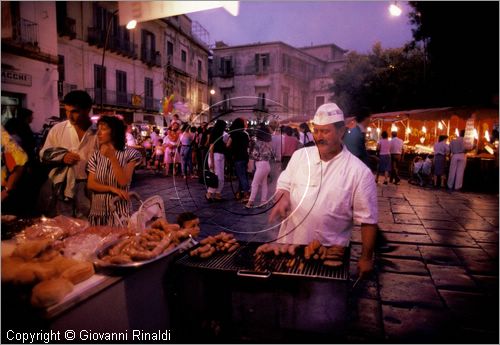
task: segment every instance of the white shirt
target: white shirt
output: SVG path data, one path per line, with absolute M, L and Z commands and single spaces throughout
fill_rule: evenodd
M 77 153 L 80 157 L 80 161 L 72 166 L 73 167 L 76 179 L 87 179 L 86 167 L 88 160 L 94 151 L 98 149 L 98 144 L 95 126 L 90 126 L 80 141 L 75 127 L 67 120 L 53 126 L 49 132 L 43 147 L 40 152 L 40 157 L 43 157 L 44 151 L 49 148 L 60 147 L 65 148 L 72 152 Z
M 436 154 L 447 155 L 450 151 L 449 146 L 444 140 L 440 142 L 437 142 L 434 146 L 434 154 Z
M 390 142 L 390 153 L 393 154 L 402 154 L 403 144 L 403 140 L 397 137 L 393 137 L 391 141 Z
M 390 153 L 390 149 L 391 145 L 388 139 L 380 139 L 379 142 L 379 154 L 382 155 L 389 155 Z
M 290 192 L 291 211 L 288 217 L 283 221 L 280 229 L 278 243 L 307 244 L 316 239 L 326 246 L 334 245 L 348 246 L 351 237 L 353 220 L 368 224 L 376 224 L 378 220 L 378 209 L 376 184 L 370 169 L 360 160 L 349 152 L 345 146 L 342 151 L 328 162 L 321 161 L 317 147 L 309 147 L 298 150 L 293 154 L 286 170 L 281 173 L 277 183 L 277 188 Z
M 136 141 L 132 133 L 127 132 L 126 135 L 126 142 L 128 147 L 132 147 L 137 145 Z

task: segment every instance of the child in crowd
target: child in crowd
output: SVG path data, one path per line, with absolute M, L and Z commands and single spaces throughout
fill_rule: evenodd
M 181 230 L 186 230 L 190 233 L 192 237 L 197 237 L 200 233 L 200 221 L 198 217 L 194 214 L 190 212 L 185 212 L 178 215 L 177 219 L 177 223 L 181 228 Z
M 162 139 L 158 139 L 158 144 L 155 148 L 154 165 L 156 172 L 162 172 L 163 166 L 165 149 L 163 146 L 163 141 Z

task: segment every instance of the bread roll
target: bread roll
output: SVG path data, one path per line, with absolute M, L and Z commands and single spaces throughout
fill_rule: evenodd
M 48 307 L 55 304 L 59 303 L 63 298 L 73 290 L 73 284 L 66 279 L 62 278 L 57 278 L 44 281 L 38 284 L 33 288 L 31 300 L 32 305 L 36 307 Z
M 1 279 L 2 283 L 10 283 L 14 281 L 17 272 L 25 265 L 25 261 L 21 258 L 17 257 L 6 257 L 2 258 L 1 267 Z
M 69 280 L 72 284 L 77 284 L 88 279 L 95 273 L 94 268 L 92 263 L 88 262 L 79 262 L 79 263 L 66 269 L 61 275 L 61 277 Z
M 27 241 L 18 245 L 14 251 L 12 255 L 15 256 L 20 257 L 26 260 L 31 259 L 35 257 L 43 251 L 50 245 L 51 241 L 47 239 L 43 240 L 33 240 Z

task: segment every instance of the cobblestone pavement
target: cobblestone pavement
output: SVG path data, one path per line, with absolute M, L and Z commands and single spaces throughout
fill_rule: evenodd
M 498 195 L 467 193 L 449 193 L 443 190 L 421 188 L 402 181 L 401 185 L 378 185 L 379 225 L 391 245 L 396 246 L 396 251 L 377 256 L 375 273 L 371 279 L 361 282 L 351 293 L 348 335 L 346 341 L 355 343 L 398 342 L 495 343 L 499 341 L 498 229 L 499 211 Z M 202 223 L 202 237 L 224 229 L 233 231 L 239 240 L 264 241 L 276 238 L 277 228 L 268 230 L 266 209 L 245 210 L 242 204 L 234 201 L 230 182 L 226 181 L 223 197 L 227 200 L 219 203 L 208 203 L 205 199 L 205 188 L 196 180 L 188 180 L 159 177 L 150 171 L 140 171 L 136 175 L 132 189 L 136 191 L 144 198 L 154 195 L 161 195 L 164 199 L 168 220 L 174 222 L 178 213 L 185 211 L 196 212 Z M 351 279 L 356 278 L 356 265 L 361 249 L 361 237 L 359 227 L 354 228 L 351 255 Z M 275 186 L 277 174 L 275 172 L 271 189 Z M 237 181 L 232 181 L 233 187 L 237 188 Z

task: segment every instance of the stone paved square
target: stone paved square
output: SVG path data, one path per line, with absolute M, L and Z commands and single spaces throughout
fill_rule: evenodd
M 361 281 L 350 294 L 350 303 L 354 308 L 349 316 L 350 322 L 346 342 L 356 343 L 391 342 L 425 343 L 454 342 L 498 342 L 498 325 L 484 316 L 486 310 L 486 315 L 498 314 L 498 213 L 498 202 L 475 194 L 461 193 L 449 194 L 440 190 L 425 190 L 402 181 L 400 186 L 378 186 L 379 226 L 393 250 L 387 253 L 378 254 L 375 265 L 375 273 L 367 280 Z M 156 194 L 163 196 L 169 222 L 174 222 L 179 212 L 190 211 L 199 215 L 201 220 L 202 237 L 222 231 L 233 231 L 240 241 L 270 241 L 277 237 L 278 227 L 267 230 L 267 210 L 246 210 L 241 203 L 234 202 L 229 184 L 223 191 L 224 202 L 208 204 L 204 198 L 205 187 L 194 179 L 186 183 L 177 179 L 164 178 L 142 171 L 134 182 L 133 190 L 138 191 L 143 199 Z M 359 225 L 354 228 L 352 241 L 350 275 L 352 284 L 357 277 L 357 263 L 361 250 L 361 234 Z

